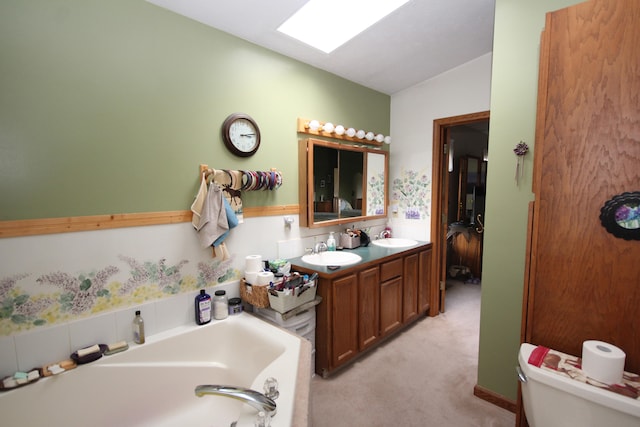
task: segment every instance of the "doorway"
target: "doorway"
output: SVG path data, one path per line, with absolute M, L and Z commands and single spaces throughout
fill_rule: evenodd
M 436 311 L 445 312 L 445 307 L 447 278 L 466 281 L 479 284 L 482 274 L 482 247 L 484 227 L 484 196 L 486 192 L 486 175 L 488 163 L 487 155 L 489 123 L 489 111 L 434 120 L 433 157 L 432 173 L 433 177 L 433 213 L 432 218 L 433 254 L 432 283 L 437 283 L 439 287 L 439 296 Z

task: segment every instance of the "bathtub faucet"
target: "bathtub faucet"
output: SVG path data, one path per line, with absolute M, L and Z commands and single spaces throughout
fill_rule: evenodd
M 254 390 L 241 387 L 218 385 L 200 385 L 195 388 L 196 396 L 201 397 L 205 395 L 215 395 L 224 396 L 236 399 L 248 404 L 259 411 L 264 411 L 270 418 L 276 414 L 276 404 L 274 400 Z

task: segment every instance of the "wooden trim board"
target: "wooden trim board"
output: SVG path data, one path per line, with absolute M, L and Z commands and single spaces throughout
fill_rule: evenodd
M 5 221 L 0 221 L 0 238 L 27 236 L 83 231 L 89 231 L 140 226 L 169 224 L 185 222 L 191 222 L 192 214 L 190 210 L 179 211 L 156 212 L 140 213 L 112 214 L 86 216 L 36 219 Z M 299 205 L 280 205 L 278 206 L 254 207 L 244 207 L 244 217 L 254 217 L 299 214 Z

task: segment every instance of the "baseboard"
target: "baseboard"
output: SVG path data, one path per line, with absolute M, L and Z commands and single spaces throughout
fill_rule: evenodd
M 516 413 L 516 402 L 494 392 L 484 388 L 478 385 L 475 385 L 473 394 L 477 397 L 495 405 L 511 412 Z

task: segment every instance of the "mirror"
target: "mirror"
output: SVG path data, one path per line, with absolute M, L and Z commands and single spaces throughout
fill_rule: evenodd
M 484 204 L 485 196 L 484 191 L 486 179 L 486 163 L 474 156 L 462 156 L 460 160 L 458 180 L 458 206 L 457 221 L 474 225 L 478 219 L 478 215 L 484 217 Z
M 366 147 L 340 144 L 333 142 L 309 139 L 300 143 L 300 220 L 302 226 L 313 227 L 325 226 L 379 217 L 386 217 L 387 195 L 386 191 L 387 173 L 387 152 Z

